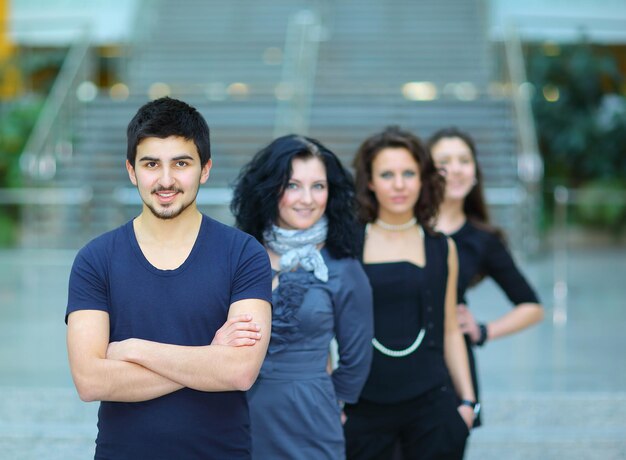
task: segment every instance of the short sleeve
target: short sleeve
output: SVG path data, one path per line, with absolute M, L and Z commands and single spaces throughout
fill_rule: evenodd
M 373 350 L 371 342 L 373 337 L 373 304 L 372 291 L 368 278 L 359 262 L 353 259 L 342 259 L 339 276 L 340 280 L 338 290 L 334 297 L 335 336 L 337 341 L 339 360 L 337 369 L 331 374 L 336 393 L 338 399 L 350 403 L 356 403 L 369 374 Z
M 504 292 L 508 298 L 514 305 L 518 305 L 522 303 L 539 303 L 538 297 L 534 290 L 526 279 L 519 270 L 514 261 L 512 256 L 502 241 L 495 234 L 490 236 L 486 246 L 485 255 L 485 271 L 500 287 Z
M 251 237 L 247 237 L 244 243 L 234 270 L 234 276 L 231 285 L 232 286 L 230 303 L 245 299 L 258 299 L 265 300 L 271 303 L 271 285 L 272 281 L 269 257 L 265 249 L 255 240 Z
M 68 292 L 68 300 L 65 318 L 66 323 L 70 313 L 80 310 L 94 310 L 109 311 L 109 299 L 106 278 L 106 271 L 102 262 L 98 260 L 93 250 L 88 245 L 80 250 L 75 259 L 70 274 Z

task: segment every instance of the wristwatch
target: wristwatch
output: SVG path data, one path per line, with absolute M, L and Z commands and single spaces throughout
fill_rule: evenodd
M 474 418 L 477 418 L 480 412 L 480 403 L 475 401 L 467 400 L 463 399 L 465 400 L 461 400 L 460 404 L 463 405 L 468 406 L 472 408 L 474 412 Z
M 486 324 L 481 322 L 478 326 L 480 331 L 480 335 L 479 339 L 475 343 L 476 346 L 483 346 L 486 341 L 488 337 L 487 338 L 488 333 Z

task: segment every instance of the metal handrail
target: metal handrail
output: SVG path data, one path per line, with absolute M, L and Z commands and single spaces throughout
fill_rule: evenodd
M 10 188 L 0 189 L 0 204 L 5 205 L 82 205 L 89 204 L 93 198 L 93 190 L 91 187 L 49 188 Z
M 517 29 L 513 23 L 508 23 L 504 44 L 505 58 L 510 82 L 512 89 L 511 94 L 518 136 L 519 148 L 517 155 L 517 175 L 526 190 L 526 203 L 524 203 L 524 213 L 527 217 L 521 220 L 528 223 L 528 227 L 524 229 L 523 247 L 525 252 L 531 253 L 536 251 L 539 245 L 538 231 L 534 223 L 540 208 L 541 188 L 541 182 L 544 172 L 543 161 L 540 155 L 531 101 L 532 91 L 527 79 L 522 44 Z
M 22 157 L 23 172 L 32 179 L 36 180 L 49 179 L 42 172 L 40 167 L 42 163 L 50 162 L 54 164 L 52 170 L 56 170 L 56 158 L 52 154 L 45 158 L 46 153 L 55 150 L 50 148 L 52 143 L 57 141 L 63 128 L 61 124 L 73 110 L 72 97 L 80 82 L 79 80 L 90 70 L 88 60 L 91 43 L 91 33 L 89 27 L 85 27 L 84 31 L 70 47 L 58 75 L 42 108 L 38 118 L 23 150 Z
M 554 304 L 553 315 L 553 323 L 558 326 L 566 325 L 568 318 L 568 293 L 569 289 L 568 276 L 568 250 L 567 235 L 568 205 L 579 204 L 594 198 L 587 194 L 583 197 L 580 190 L 572 189 L 562 186 L 556 186 L 552 192 L 555 207 L 554 214 L 554 223 L 555 231 L 560 235 L 555 240 L 553 274 L 554 278 L 553 285 L 553 300 Z M 603 194 L 598 200 L 599 204 L 613 204 L 626 205 L 626 192 L 621 192 L 614 190 L 607 190 L 610 194 L 609 199 Z
M 308 134 L 311 107 L 317 66 L 319 45 L 322 31 L 320 18 L 318 14 L 310 10 L 302 10 L 290 18 L 287 28 L 281 83 L 278 90 L 285 94 L 279 95 L 274 132 L 274 137 L 291 133 L 296 133 L 304 135 Z
M 507 36 L 505 42 L 506 61 L 512 87 L 512 96 L 515 114 L 518 121 L 518 126 L 520 145 L 518 172 L 520 178 L 525 183 L 541 181 L 543 175 L 543 168 L 542 161 L 539 155 L 539 149 L 531 101 L 531 91 L 526 74 L 522 45 L 518 32 L 514 24 L 510 23 L 507 30 Z

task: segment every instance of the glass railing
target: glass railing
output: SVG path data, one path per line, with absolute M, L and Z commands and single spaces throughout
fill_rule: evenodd
M 89 91 L 89 84 L 93 85 L 93 65 L 91 53 L 91 35 L 89 26 L 85 24 L 72 42 L 58 74 L 53 84 L 23 151 L 20 163 L 27 184 L 32 186 L 43 183 L 55 178 L 58 161 L 67 159 L 73 155 L 73 123 L 77 118 L 82 104 L 79 89 L 82 85 L 83 91 Z
M 322 27 L 320 16 L 312 10 L 302 10 L 291 17 L 287 27 L 284 50 L 284 56 L 281 81 L 277 91 L 278 102 L 274 132 L 274 137 L 292 133 L 307 135 L 309 128 L 309 122 L 318 58 L 319 43 L 322 37 Z
M 553 231 L 555 236 L 553 240 L 553 299 L 554 303 L 553 316 L 553 322 L 557 325 L 564 325 L 568 320 L 568 313 L 570 277 L 569 245 L 570 221 L 575 207 L 583 206 L 587 209 L 594 209 L 596 214 L 604 209 L 611 208 L 610 214 L 616 219 L 626 219 L 626 190 L 594 188 L 593 190 L 569 188 L 562 186 L 557 186 L 552 190 L 553 210 Z M 607 223 L 596 222 L 595 227 L 603 227 L 606 233 Z M 605 219 L 608 213 L 604 211 Z
M 520 205 L 520 209 L 524 216 L 522 220 L 524 227 L 522 231 L 522 251 L 526 253 L 536 253 L 539 247 L 538 221 L 541 207 L 541 181 L 543 177 L 543 163 L 540 154 L 531 103 L 532 93 L 527 79 L 522 44 L 516 28 L 511 24 L 507 30 L 504 43 L 505 60 L 508 79 L 506 85 L 510 90 L 510 94 L 513 105 L 514 117 L 514 126 L 517 133 L 518 144 L 517 157 L 517 174 L 520 181 L 525 190 L 525 199 Z

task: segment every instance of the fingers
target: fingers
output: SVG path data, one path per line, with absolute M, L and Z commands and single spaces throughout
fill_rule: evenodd
M 467 406 L 459 406 L 457 409 L 459 413 L 465 422 L 468 427 L 468 429 L 471 429 L 473 425 L 474 418 L 474 414 L 473 409 Z
M 235 315 L 229 318 L 228 319 L 224 325 L 224 326 L 235 323 L 240 323 L 249 322 L 252 320 L 252 316 L 249 314 L 243 314 L 239 315 Z
M 236 322 L 232 324 L 227 326 L 223 331 L 226 336 L 231 336 L 240 337 L 242 336 L 254 338 L 256 333 L 260 333 L 260 327 L 258 324 L 249 322 Z
M 217 345 L 232 346 L 251 346 L 256 344 L 261 337 L 260 326 L 256 323 L 252 321 L 252 315 L 248 314 L 231 316 L 222 327 L 218 330 L 212 343 Z
M 221 329 L 233 331 L 238 330 L 258 331 L 261 329 L 257 323 L 252 322 L 252 316 L 248 314 L 244 314 L 242 315 L 236 315 L 228 319 L 227 321 Z
M 459 326 L 463 332 L 467 332 L 466 331 L 471 322 L 469 317 L 466 311 L 460 309 L 457 313 L 457 318 Z
M 260 335 L 257 337 L 221 337 L 217 335 L 212 342 L 212 345 L 230 346 L 234 347 L 245 346 L 252 346 L 256 344 L 260 339 Z
M 251 346 L 255 345 L 258 341 L 258 340 L 259 339 L 242 337 L 243 338 L 232 338 L 228 341 L 226 345 L 229 346 L 237 347 L 242 346 Z
M 261 337 L 261 333 L 257 331 L 240 330 L 236 330 L 228 335 L 228 341 L 240 340 L 245 339 L 260 340 Z
M 457 308 L 457 318 L 459 326 L 463 332 L 469 332 L 474 329 L 475 325 L 475 320 L 470 310 L 463 304 L 459 304 Z

